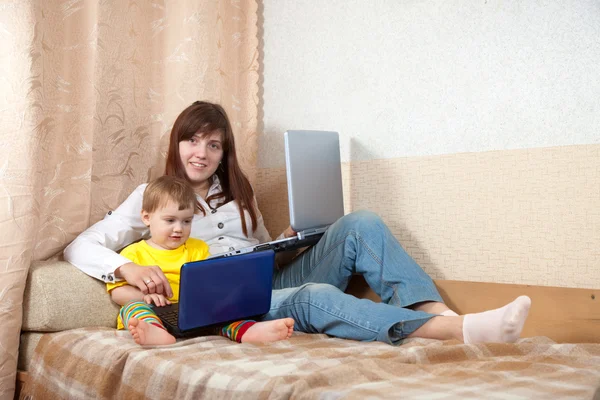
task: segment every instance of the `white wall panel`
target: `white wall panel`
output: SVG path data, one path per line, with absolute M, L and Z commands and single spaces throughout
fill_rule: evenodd
M 342 136 L 342 160 L 349 161 L 496 150 L 600 143 L 600 2 L 591 0 L 539 1 L 496 0 L 480 1 L 304 0 L 264 0 L 263 96 L 264 130 L 260 143 L 259 167 L 283 166 L 282 132 L 288 129 L 315 129 L 338 130 Z

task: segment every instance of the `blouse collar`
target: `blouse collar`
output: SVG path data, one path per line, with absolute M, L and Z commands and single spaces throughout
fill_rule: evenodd
M 222 192 L 222 189 L 220 181 L 217 175 L 215 173 L 212 177 L 212 183 L 207 193 L 207 198 L 211 196 L 212 195 L 217 194 Z

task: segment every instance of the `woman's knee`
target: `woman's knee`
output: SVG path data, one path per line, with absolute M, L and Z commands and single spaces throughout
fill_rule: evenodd
M 367 229 L 371 230 L 375 227 L 381 227 L 385 226 L 385 225 L 381 218 L 375 213 L 371 211 L 367 210 L 359 210 L 346 215 L 337 222 L 347 230 L 354 230 L 359 232 Z

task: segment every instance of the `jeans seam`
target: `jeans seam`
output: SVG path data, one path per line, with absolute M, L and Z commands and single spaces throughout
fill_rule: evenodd
M 277 310 L 281 308 L 288 305 L 293 307 L 296 304 L 308 304 L 310 311 L 310 307 L 314 307 L 328 314 L 337 318 L 341 319 L 347 323 L 351 324 L 356 327 L 366 330 L 372 333 L 379 334 L 379 332 L 370 328 L 368 328 L 358 324 L 357 322 L 353 321 L 334 313 L 318 305 L 312 303 L 308 301 L 295 301 L 297 302 L 287 304 L 283 303 L 279 306 L 275 308 L 271 308 Z
M 353 229 L 348 231 L 344 237 L 339 241 L 334 243 L 327 252 L 323 254 L 321 258 L 315 263 L 309 275 L 302 280 L 304 281 L 312 275 L 313 271 L 319 269 L 317 268 L 339 245 L 345 242 L 348 237 L 353 236 L 364 246 L 371 257 L 382 267 L 382 260 L 379 259 L 362 238 L 355 229 Z M 382 282 L 384 282 L 381 276 Z
M 323 254 L 319 260 L 314 264 L 312 269 L 308 276 L 304 277 L 303 276 L 302 282 L 306 282 L 318 267 L 340 244 L 344 243 L 348 236 L 350 236 L 350 233 L 347 233 L 342 239 L 337 242 L 336 242 L 331 246 L 330 247 L 327 252 Z
M 380 268 L 380 276 L 379 276 L 381 283 L 391 289 L 392 289 L 393 293 L 392 297 L 397 299 L 398 303 L 402 303 L 400 298 L 394 285 L 387 281 L 383 279 L 383 261 L 376 256 L 374 252 L 370 248 L 366 242 L 365 242 L 360 234 L 356 233 L 356 237 L 359 242 L 367 249 L 367 251 L 375 261 L 379 264 Z
M 382 260 L 378 258 L 363 239 L 361 235 L 354 231 L 351 232 L 354 232 L 356 237 L 358 241 L 362 243 L 363 245 L 367 250 L 367 251 L 371 256 L 379 265 L 381 268 L 382 264 Z

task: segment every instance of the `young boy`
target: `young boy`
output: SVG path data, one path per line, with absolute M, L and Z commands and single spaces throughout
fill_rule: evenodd
M 130 245 L 121 251 L 121 255 L 140 265 L 158 265 L 164 273 L 172 288 L 173 296 L 168 299 L 162 294 L 144 294 L 136 287 L 128 285 L 125 281 L 107 284 L 107 289 L 113 301 L 122 306 L 118 319 L 118 329 L 128 328 L 136 343 L 143 345 L 172 344 L 176 339 L 167 331 L 160 320 L 149 305 L 163 306 L 178 301 L 180 270 L 181 265 L 186 262 L 206 259 L 209 255 L 209 249 L 206 243 L 198 239 L 190 238 L 191 226 L 196 207 L 196 196 L 193 190 L 184 180 L 168 176 L 164 176 L 150 183 L 144 191 L 141 216 L 144 223 L 149 227 L 151 238 Z M 293 331 L 294 322 L 291 317 L 277 320 L 262 322 L 243 320 L 225 326 L 221 329 L 220 334 L 240 343 L 272 342 L 289 338 Z

